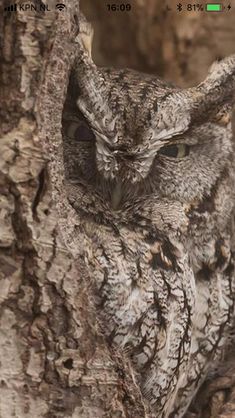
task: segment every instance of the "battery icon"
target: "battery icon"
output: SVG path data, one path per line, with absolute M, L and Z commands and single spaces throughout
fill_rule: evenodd
M 209 3 L 211 4 L 206 4 L 206 11 L 211 12 L 217 12 L 222 11 L 222 4 L 216 3 Z

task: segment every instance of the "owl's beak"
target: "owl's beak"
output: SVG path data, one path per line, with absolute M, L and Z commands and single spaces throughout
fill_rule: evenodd
M 118 181 L 117 182 L 114 187 L 114 188 L 111 193 L 111 205 L 113 209 L 113 210 L 117 210 L 120 204 L 122 197 L 123 192 L 122 187 L 122 183 Z

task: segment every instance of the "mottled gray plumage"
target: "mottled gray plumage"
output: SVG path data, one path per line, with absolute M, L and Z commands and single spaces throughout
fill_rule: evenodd
M 85 23 L 86 37 L 82 28 L 77 40 L 80 49 L 79 60 L 75 63 L 63 117 L 64 157 L 67 181 L 70 187 L 69 201 L 80 215 L 84 230 L 91 240 L 93 245 L 84 248 L 84 254 L 96 291 L 97 311 L 109 342 L 116 345 L 131 358 L 136 378 L 156 417 L 182 417 L 209 370 L 220 360 L 228 338 L 234 311 L 234 255 L 232 250 L 235 191 L 234 153 L 230 117 L 234 97 L 235 55 L 213 64 L 206 79 L 198 86 L 183 90 L 170 85 L 155 77 L 129 70 L 97 69 L 91 58 L 88 27 Z

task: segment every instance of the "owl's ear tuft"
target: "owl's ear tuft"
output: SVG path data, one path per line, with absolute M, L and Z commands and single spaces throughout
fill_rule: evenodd
M 235 54 L 214 63 L 212 65 L 205 80 L 196 88 L 202 94 L 202 98 L 204 103 L 204 108 L 208 106 L 208 109 L 215 107 L 218 116 L 218 120 L 222 120 L 225 124 L 228 118 L 224 116 L 231 114 L 232 109 L 235 99 Z
M 94 32 L 93 28 L 90 23 L 86 20 L 85 16 L 81 15 L 79 27 L 79 35 L 82 42 L 84 48 L 87 52 L 90 58 L 93 56 L 91 54 L 92 50 L 92 45 Z
M 191 88 L 185 90 L 185 110 L 189 112 L 192 122 L 194 122 L 200 119 L 204 120 L 209 117 L 210 120 L 216 120 L 223 125 L 227 125 L 230 120 L 232 107 L 235 101 L 235 54 L 216 62 L 211 67 L 205 80 L 201 82 L 198 86 Z

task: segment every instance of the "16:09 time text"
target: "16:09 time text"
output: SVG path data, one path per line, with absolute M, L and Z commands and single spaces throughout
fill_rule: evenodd
M 114 11 L 112 12 L 118 11 L 122 11 L 122 12 L 126 11 L 130 11 L 131 9 L 131 4 L 127 3 L 119 4 L 112 3 L 114 4 L 107 4 L 107 7 L 108 11 Z

